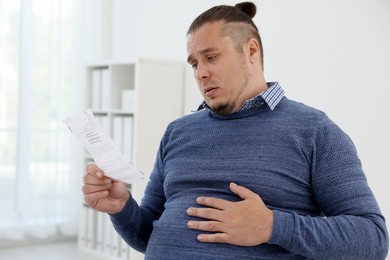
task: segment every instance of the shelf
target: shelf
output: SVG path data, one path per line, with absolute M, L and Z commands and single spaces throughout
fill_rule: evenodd
M 134 62 L 123 62 L 105 61 L 90 63 L 86 66 L 86 107 L 91 109 L 97 121 L 114 141 L 128 160 L 148 175 L 152 170 L 160 141 L 169 122 L 181 116 L 183 110 L 182 106 L 184 75 L 184 64 L 176 62 L 141 58 Z M 102 218 L 107 220 L 108 216 L 88 207 L 82 205 L 83 214 L 81 218 L 79 237 L 79 245 L 80 249 L 99 254 L 112 259 L 120 259 L 133 260 L 142 259 L 144 256 L 123 243 L 109 221 L 110 226 Z M 128 186 L 133 198 L 140 203 L 147 182 Z M 110 237 L 112 247 L 102 247 L 102 237 Z M 87 153 L 84 157 L 85 164 L 90 163 L 92 159 Z M 88 221 L 84 221 L 87 215 L 92 217 Z M 90 237 L 90 243 L 86 243 L 86 237 Z M 90 230 L 92 234 L 88 234 L 88 225 Z
M 118 109 L 103 110 L 95 109 L 91 109 L 94 115 L 116 115 L 125 115 L 130 116 L 134 115 L 134 111 L 129 111 Z

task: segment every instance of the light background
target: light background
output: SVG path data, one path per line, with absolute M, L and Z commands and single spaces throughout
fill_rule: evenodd
M 388 228 L 390 221 L 390 187 L 389 166 L 390 158 L 390 120 L 388 102 L 390 95 L 390 0 L 265 0 L 255 2 L 258 7 L 258 12 L 254 20 L 260 30 L 265 51 L 265 74 L 267 81 L 279 81 L 285 89 L 288 97 L 315 107 L 327 113 L 353 140 L 356 146 L 370 185 L 387 220 Z M 132 60 L 140 56 L 185 61 L 187 56 L 186 51 L 186 32 L 189 25 L 196 16 L 210 7 L 219 4 L 235 4 L 237 1 L 221 1 L 177 0 L 155 1 L 113 0 L 108 4 L 103 2 L 96 10 L 86 10 L 92 15 L 99 7 L 105 21 L 103 30 L 98 33 L 102 39 L 99 44 L 88 42 L 94 39 L 85 35 L 86 59 L 109 58 L 116 60 Z M 190 72 L 185 85 L 185 112 L 195 109 L 201 100 Z

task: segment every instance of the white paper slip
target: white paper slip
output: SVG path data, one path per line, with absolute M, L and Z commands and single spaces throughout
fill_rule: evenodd
M 92 112 L 88 109 L 82 113 L 73 117 L 65 119 L 63 122 L 82 144 L 84 147 L 90 154 L 99 168 L 103 170 L 106 176 L 110 177 L 116 180 L 122 181 L 131 184 L 147 179 L 144 173 L 138 169 L 134 167 L 131 163 L 127 161 L 113 141 L 103 130 L 102 128 L 95 120 Z

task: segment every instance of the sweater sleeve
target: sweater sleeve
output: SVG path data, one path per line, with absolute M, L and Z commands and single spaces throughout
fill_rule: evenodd
M 124 207 L 120 213 L 110 215 L 111 220 L 115 229 L 122 238 L 133 248 L 140 252 L 144 253 L 146 249 L 148 238 L 151 232 L 151 219 L 148 219 L 142 216 L 142 211 L 135 200 L 131 196 Z
M 133 248 L 140 252 L 145 253 L 150 236 L 153 230 L 153 222 L 160 217 L 164 209 L 165 198 L 163 190 L 163 165 L 161 157 L 161 146 L 160 146 L 152 174 L 151 174 L 150 179 L 146 188 L 144 196 L 140 205 L 130 196 L 128 201 L 122 211 L 116 214 L 110 215 L 110 217 L 114 227 L 120 236 Z
M 323 211 L 324 217 L 316 217 L 299 215 L 293 212 L 286 212 L 274 209 L 274 222 L 272 235 L 269 243 L 278 245 L 290 251 L 311 259 L 385 259 L 388 251 L 388 236 L 384 218 L 364 175 L 355 147 L 347 135 L 339 128 L 332 123 L 317 129 L 313 142 L 311 173 L 312 191 L 319 208 Z

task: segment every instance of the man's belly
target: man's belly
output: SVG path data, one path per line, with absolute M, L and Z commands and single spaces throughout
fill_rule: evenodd
M 187 225 L 188 220 L 196 218 L 187 215 L 186 211 L 188 207 L 200 207 L 196 202 L 196 198 L 203 195 L 225 199 L 231 201 L 238 201 L 241 199 L 229 191 L 222 191 L 214 189 L 195 189 L 180 192 L 174 195 L 166 202 L 164 212 L 159 220 L 155 221 L 153 227 L 153 231 L 149 241 L 145 255 L 145 259 L 241 259 L 303 259 L 295 256 L 281 248 L 277 246 L 264 244 L 259 246 L 251 247 L 243 247 L 225 244 L 207 243 L 202 243 L 197 240 L 197 235 L 206 232 L 189 229 Z

